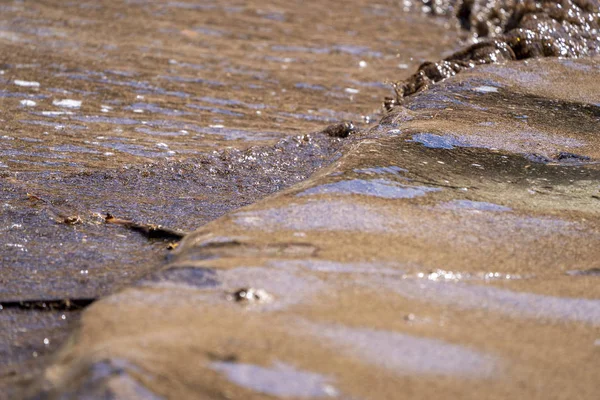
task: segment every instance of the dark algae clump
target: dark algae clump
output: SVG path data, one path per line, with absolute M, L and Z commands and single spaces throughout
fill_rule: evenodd
M 579 57 L 597 54 L 599 43 L 598 33 L 600 16 L 598 0 L 563 0 L 559 1 L 541 0 L 505 0 L 501 1 L 451 0 L 444 2 L 435 2 L 435 6 L 425 1 L 433 14 L 454 14 L 463 29 L 470 31 L 476 43 L 437 62 L 424 62 L 415 74 L 405 81 L 395 83 L 396 99 L 388 99 L 385 105 L 389 108 L 405 97 L 426 89 L 433 84 L 477 65 L 544 57 Z

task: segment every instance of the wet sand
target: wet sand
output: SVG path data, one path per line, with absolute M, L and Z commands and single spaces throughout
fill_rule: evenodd
M 598 59 L 575 61 L 538 60 L 501 69 L 517 68 L 522 73 L 546 72 L 543 95 L 535 79 L 524 82 L 517 74 L 496 74 L 497 67 L 489 66 L 449 79 L 433 90 L 414 97 L 345 151 L 341 158 L 303 183 L 210 223 L 185 238 L 169 265 L 134 286 L 93 304 L 84 314 L 80 330 L 44 375 L 46 389 L 64 399 L 84 394 L 147 397 L 147 393 L 167 398 L 291 398 L 322 397 L 380 399 L 407 396 L 414 398 L 596 398 L 599 374 L 597 368 L 600 298 L 597 282 L 599 225 L 597 146 L 595 132 L 585 130 L 598 122 L 595 94 L 586 93 L 587 103 L 581 97 L 598 77 Z
M 385 81 L 408 76 L 424 59 L 441 57 L 442 51 L 459 46 L 458 30 L 440 18 L 436 26 L 420 13 L 397 13 L 396 3 L 332 2 L 305 7 L 302 2 L 243 3 L 223 1 L 211 3 L 106 1 L 69 3 L 59 2 L 28 3 L 8 2 L 0 5 L 0 107 L 1 249 L 2 283 L 0 290 L 2 341 L 0 369 L 2 387 L 30 379 L 59 347 L 77 321 L 82 303 L 125 287 L 166 262 L 168 241 L 151 240 L 122 227 L 104 223 L 106 212 L 121 218 L 190 231 L 236 208 L 246 205 L 308 177 L 315 169 L 338 157 L 343 140 L 304 136 L 346 119 L 361 127 L 380 118 L 382 98 L 392 93 Z M 426 30 L 430 34 L 426 40 L 410 34 Z M 65 298 L 76 306 L 65 307 Z M 12 397 L 8 388 L 0 394 Z
M 452 19 L 436 19 L 391 5 L 353 4 L 333 13 L 334 3 L 309 8 L 287 3 L 255 6 L 112 3 L 98 7 L 72 9 L 72 25 L 62 26 L 60 7 L 34 6 L 27 18 L 44 16 L 46 28 L 33 32 L 16 16 L 7 19 L 5 83 L 3 118 L 7 120 L 3 183 L 7 251 L 3 251 L 3 303 L 27 300 L 86 299 L 117 292 L 87 307 L 68 343 L 62 346 L 66 322 L 78 319 L 78 309 L 42 311 L 11 307 L 1 310 L 6 341 L 3 385 L 11 397 L 22 395 L 20 387 L 44 398 L 114 397 L 119 398 L 296 398 L 317 397 L 356 398 L 490 398 L 594 398 L 599 377 L 596 369 L 600 321 L 597 284 L 598 231 L 597 59 L 518 61 L 468 70 L 408 98 L 374 126 L 366 123 L 383 116 L 377 107 L 388 92 L 381 81 L 408 78 L 423 59 L 439 59 L 463 45 Z M 103 222 L 102 212 L 190 231 L 229 212 L 186 237 L 165 262 L 167 241 L 149 241 L 137 233 Z M 360 130 L 343 139 L 315 132 L 343 119 L 353 119 Z M 85 19 L 103 22 L 67 46 L 61 30 L 80 31 Z M 41 43 L 46 44 L 43 62 L 27 64 Z M 80 216 L 82 224 L 64 223 L 69 216 Z M 289 187 L 249 207 L 231 211 Z M 24 13 L 17 2 L 6 11 Z M 49 361 L 41 377 L 35 373 Z M 308 20 L 318 29 L 305 29 Z

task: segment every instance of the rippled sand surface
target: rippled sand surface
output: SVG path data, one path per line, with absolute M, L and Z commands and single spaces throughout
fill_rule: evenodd
M 12 2 L 4 7 L 0 38 L 8 51 L 3 54 L 2 128 L 3 206 L 1 321 L 4 331 L 1 385 L 10 398 L 293 398 L 391 399 L 472 398 L 596 398 L 600 375 L 597 367 L 600 336 L 598 139 L 600 62 L 597 58 L 528 60 L 476 66 L 404 99 L 402 105 L 384 114 L 378 106 L 390 91 L 382 82 L 407 79 L 423 60 L 444 58 L 466 43 L 453 19 L 428 16 L 394 3 L 328 2 L 311 6 L 289 3 L 112 2 L 44 5 Z M 103 213 L 191 231 L 164 261 L 167 244 L 103 221 Z M 103 294 L 81 314 L 76 307 L 26 309 L 19 301 L 73 299 L 85 304 Z M 343 139 L 316 132 L 343 120 L 353 120 L 359 129 Z

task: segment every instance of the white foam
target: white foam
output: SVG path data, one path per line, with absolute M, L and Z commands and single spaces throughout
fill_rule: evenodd
M 62 99 L 64 100 L 55 100 L 53 101 L 53 105 L 61 107 L 70 108 L 80 108 L 82 101 L 78 100 L 66 99 Z
M 65 115 L 71 115 L 72 113 L 73 112 L 57 111 L 42 111 L 42 115 L 45 116 L 51 117 Z
M 498 88 L 491 86 L 480 86 L 473 89 L 474 91 L 482 93 L 493 93 L 498 92 Z
M 31 100 L 30 100 L 24 99 L 26 100 L 21 100 L 20 103 L 21 105 L 31 107 L 36 106 L 37 103 L 35 101 Z
M 31 81 L 18 80 L 14 80 L 14 84 L 18 86 L 27 87 L 40 87 L 40 83 L 39 82 Z

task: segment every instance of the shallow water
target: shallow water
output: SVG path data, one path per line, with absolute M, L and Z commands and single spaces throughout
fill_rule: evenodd
M 394 2 L 375 4 L 357 2 L 350 7 L 341 7 L 343 2 L 331 2 L 304 8 L 301 2 L 274 2 L 250 4 L 225 1 L 204 3 L 198 8 L 194 3 L 154 1 L 132 2 L 113 1 L 98 5 L 94 2 L 29 4 L 14 2 L 3 6 L 1 31 L 4 49 L 1 61 L 2 105 L 5 118 L 2 152 L 3 161 L 11 171 L 58 170 L 62 172 L 84 168 L 111 168 L 124 163 L 155 161 L 166 158 L 182 159 L 226 146 L 246 147 L 258 143 L 271 143 L 281 137 L 318 130 L 325 124 L 345 119 L 368 123 L 379 113 L 381 99 L 391 91 L 384 81 L 408 75 L 408 69 L 456 44 L 456 32 L 441 25 L 433 27 L 424 43 L 416 36 L 425 28 L 419 15 L 395 12 Z M 49 164 L 47 149 L 57 146 L 60 160 Z M 389 12 L 390 16 L 373 18 L 374 11 Z M 404 49 L 413 49 L 418 42 L 422 48 L 404 55 Z M 68 15 L 68 25 L 61 19 Z
M 274 397 L 398 398 L 398 393 L 415 398 L 594 398 L 599 377 L 595 366 L 600 324 L 597 281 L 599 229 L 598 220 L 598 60 L 533 60 L 476 67 L 404 100 L 404 105 L 383 116 L 378 105 L 390 91 L 382 82 L 407 78 L 423 60 L 442 58 L 463 45 L 453 19 L 436 19 L 395 3 L 329 2 L 308 7 L 292 2 L 249 3 L 113 2 L 4 5 L 0 39 L 7 50 L 2 56 L 2 128 L 0 165 L 3 179 L 1 317 L 4 338 L 1 385 L 9 397 L 21 397 L 23 388 L 43 398 L 113 397 L 118 398 L 259 398 Z M 191 231 L 221 216 L 190 235 L 165 260 L 167 243 L 103 222 L 104 213 Z M 343 139 L 313 132 L 348 118 L 362 129 Z M 25 309 L 19 301 L 46 300 L 46 309 Z M 52 300 L 80 300 L 77 306 L 58 310 Z M 79 312 L 94 297 L 111 294 L 83 311 Z M 69 328 L 76 333 L 64 344 Z

